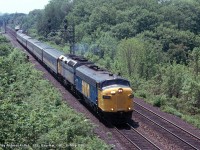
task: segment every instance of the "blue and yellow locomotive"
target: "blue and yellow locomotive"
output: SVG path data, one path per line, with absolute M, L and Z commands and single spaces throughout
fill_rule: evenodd
M 41 62 L 53 73 L 55 74 L 64 85 L 70 87 L 72 91 L 81 97 L 94 111 L 100 115 L 118 122 L 119 123 L 131 119 L 133 110 L 133 92 L 130 86 L 129 81 L 117 75 L 111 73 L 104 69 L 100 68 L 95 64 L 80 56 L 72 55 L 70 54 L 66 55 L 62 52 L 51 47 L 24 34 L 18 31 L 17 34 L 17 40 L 25 47 Z
M 93 108 L 99 113 L 106 117 L 111 118 L 116 120 L 118 119 L 122 120 L 124 119 L 126 120 L 131 118 L 133 109 L 133 102 L 132 100 L 133 96 L 129 81 L 126 80 L 105 70 L 100 68 L 97 66 L 93 64 L 87 64 L 89 65 L 84 65 L 77 68 L 76 71 L 76 88 L 79 92 L 83 94 L 86 101 L 88 101 L 89 105 Z

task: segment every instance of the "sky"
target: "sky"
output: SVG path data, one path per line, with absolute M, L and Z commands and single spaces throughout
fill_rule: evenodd
M 48 4 L 49 2 L 49 0 L 0 0 L 0 13 L 25 13 L 27 14 L 31 11 L 35 9 L 44 9 L 44 6 Z

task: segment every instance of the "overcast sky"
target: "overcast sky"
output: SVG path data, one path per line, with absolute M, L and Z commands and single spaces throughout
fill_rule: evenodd
M 31 11 L 35 9 L 43 9 L 46 4 L 48 4 L 49 0 L 0 0 L 0 13 L 24 13 L 28 14 Z

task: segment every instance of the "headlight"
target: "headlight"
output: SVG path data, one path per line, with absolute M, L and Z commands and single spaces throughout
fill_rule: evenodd
M 115 95 L 116 91 L 111 91 L 111 94 L 114 95 Z
M 122 87 L 121 89 L 120 87 L 118 90 L 119 93 L 122 93 L 123 91 Z

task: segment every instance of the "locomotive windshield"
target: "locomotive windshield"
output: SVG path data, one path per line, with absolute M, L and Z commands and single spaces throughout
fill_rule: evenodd
M 130 86 L 130 85 L 129 81 L 121 79 L 116 79 L 114 80 L 107 80 L 103 82 L 102 81 L 101 88 L 103 88 L 109 86 L 119 85 L 126 86 Z

